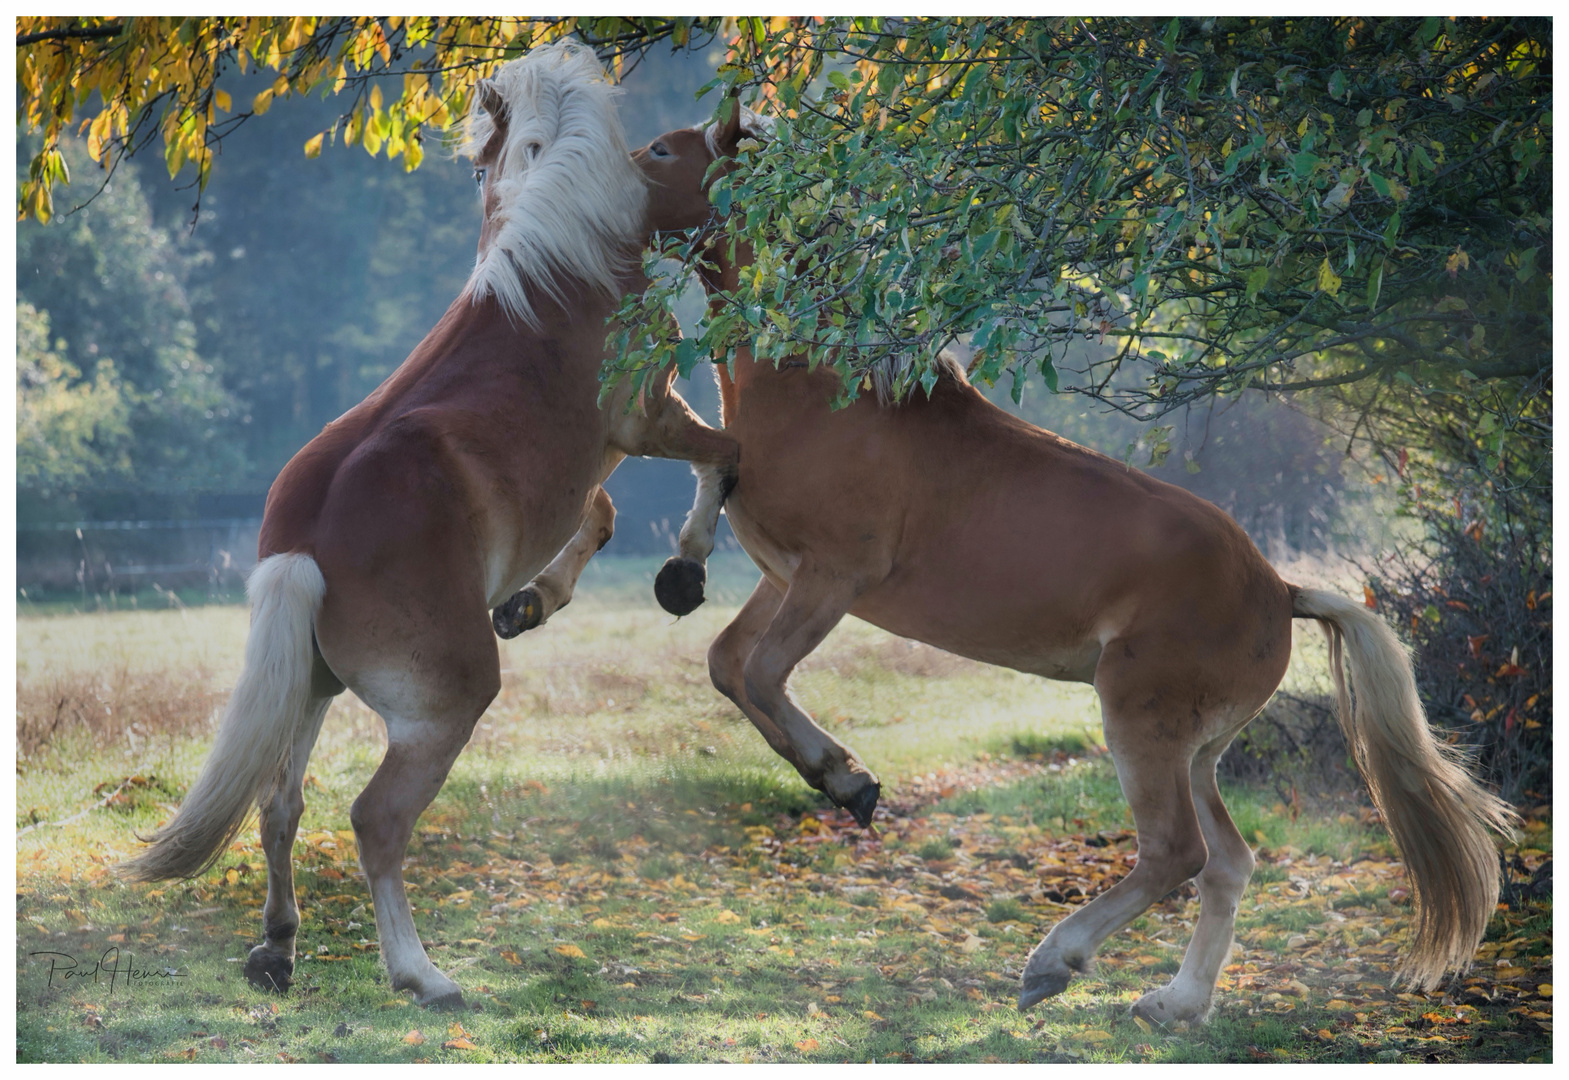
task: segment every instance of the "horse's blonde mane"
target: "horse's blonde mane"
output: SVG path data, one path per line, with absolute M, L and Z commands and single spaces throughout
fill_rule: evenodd
M 900 404 L 914 394 L 919 387 L 918 381 L 906 387 L 903 394 L 896 393 L 897 384 L 913 364 L 913 358 L 907 355 L 893 357 L 885 357 L 872 365 L 868 373 L 871 379 L 873 391 L 880 405 L 887 406 Z M 961 385 L 966 385 L 968 381 L 964 363 L 955 353 L 948 349 L 942 349 L 935 360 L 940 375 L 946 375 Z
M 621 293 L 619 279 L 632 266 L 644 236 L 647 194 L 645 178 L 632 160 L 613 100 L 617 94 L 592 51 L 565 42 L 535 50 L 499 69 L 490 80 L 506 108 L 506 141 L 495 164 L 492 184 L 499 201 L 494 241 L 479 256 L 466 288 L 475 302 L 492 294 L 506 313 L 537 331 L 540 325 L 530 288 L 562 304 L 569 279 L 613 299 Z M 476 93 L 459 152 L 474 157 L 485 147 L 495 130 L 495 120 L 479 105 Z
M 748 137 L 764 140 L 771 138 L 775 124 L 773 119 L 759 114 L 744 106 L 740 106 L 741 110 L 740 130 L 743 137 Z M 718 144 L 718 136 L 722 125 L 716 122 L 705 126 L 699 125 L 693 130 L 702 130 L 706 145 L 712 157 L 716 159 L 721 156 L 721 150 Z

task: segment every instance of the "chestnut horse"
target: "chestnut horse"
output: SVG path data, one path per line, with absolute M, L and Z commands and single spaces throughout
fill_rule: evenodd
M 176 814 L 125 868 L 140 881 L 195 876 L 216 861 L 256 805 L 269 871 L 263 943 L 251 951 L 245 970 L 252 983 L 282 991 L 290 984 L 299 919 L 290 854 L 303 806 L 302 781 L 329 702 L 347 686 L 386 722 L 387 754 L 349 813 L 373 900 L 381 953 L 395 989 L 409 989 L 422 1005 L 461 1003 L 460 988 L 431 963 L 417 935 L 405 891 L 401 864 L 416 820 L 441 789 L 450 767 L 501 684 L 490 612 L 538 573 L 532 594 L 548 607 L 564 602 L 582 564 L 609 535 L 613 510 L 600 484 L 625 454 L 671 455 L 722 467 L 737 460 L 735 443 L 701 424 L 664 380 L 629 414 L 624 393 L 602 410 L 596 405 L 609 316 L 624 293 L 645 288 L 639 257 L 661 210 L 621 132 L 610 87 L 591 52 L 555 45 L 512 62 L 479 86 L 466 133 L 484 212 L 477 263 L 465 290 L 404 363 L 367 399 L 330 424 L 286 465 L 269 492 L 259 544 L 261 560 L 246 585 L 254 608 L 243 670 L 205 766 Z M 592 542 L 561 549 L 575 531 Z
M 818 726 L 788 691 L 789 674 L 848 613 L 897 634 L 967 657 L 1046 677 L 1092 684 L 1100 697 L 1106 741 L 1137 825 L 1138 863 L 1122 881 L 1057 924 L 1030 956 L 1022 975 L 1021 1010 L 1064 989 L 1105 940 L 1174 888 L 1195 878 L 1201 901 L 1199 920 L 1178 975 L 1136 1002 L 1134 1013 L 1154 1021 L 1203 1020 L 1231 944 L 1235 913 L 1255 860 L 1220 799 L 1214 770 L 1222 752 L 1274 694 L 1290 659 L 1293 618 L 1317 619 L 1329 638 L 1340 722 L 1415 885 L 1416 934 L 1401 975 L 1426 988 L 1473 957 L 1498 897 L 1497 858 L 1489 829 L 1508 834 L 1512 812 L 1477 782 L 1427 725 L 1406 651 L 1386 624 L 1359 602 L 1283 582 L 1239 526 L 1214 505 L 1025 422 L 991 404 L 948 359 L 930 395 L 888 402 L 889 370 L 874 373 L 880 391 L 833 412 L 840 376 L 798 360 L 760 364 L 742 349 L 731 375 L 718 364 L 725 430 L 742 444 L 739 477 L 725 507 L 734 533 L 764 574 L 753 594 L 708 652 L 712 681 L 806 779 L 866 824 L 877 799 L 878 781 L 854 754 Z M 704 181 L 714 160 L 733 155 L 742 136 L 765 134 L 753 116 L 734 107 L 728 124 L 661 135 L 666 172 L 683 178 L 688 228 L 711 221 Z M 751 249 L 711 242 L 704 278 L 710 293 L 736 290 Z M 716 471 L 697 467 L 708 489 L 722 485 Z M 1349 664 L 1355 704 L 1346 689 L 1342 658 Z

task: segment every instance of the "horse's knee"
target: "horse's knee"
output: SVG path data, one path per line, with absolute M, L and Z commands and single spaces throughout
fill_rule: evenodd
M 1141 838 L 1138 863 L 1168 890 L 1202 875 L 1209 863 L 1209 853 L 1201 835 L 1167 842 L 1149 842 Z
M 1251 851 L 1244 847 L 1238 852 L 1212 852 L 1198 877 L 1198 885 L 1202 893 L 1210 893 L 1237 897 L 1246 889 L 1256 864 L 1255 859 Z

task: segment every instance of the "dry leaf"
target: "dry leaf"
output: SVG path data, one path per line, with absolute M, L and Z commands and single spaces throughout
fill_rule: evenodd
M 820 1044 L 815 1038 L 808 1038 L 794 1044 L 795 1048 L 804 1053 L 809 1053 L 817 1050 Z
M 563 944 L 555 947 L 555 951 L 561 955 L 572 958 L 585 958 L 585 954 L 576 944 Z
M 425 1036 L 417 1029 L 411 1031 L 404 1036 L 402 1041 L 407 1044 L 414 1045 L 421 1045 L 426 1041 Z

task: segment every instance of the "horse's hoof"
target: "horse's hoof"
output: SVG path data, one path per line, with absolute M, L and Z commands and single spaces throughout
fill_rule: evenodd
M 1075 973 L 1085 970 L 1088 961 L 1073 962 L 1065 959 L 1055 948 L 1049 947 L 1044 942 L 1030 955 L 1021 978 L 1021 988 L 1018 1000 L 1018 1008 L 1022 1013 L 1043 999 L 1062 993 L 1067 988 Z
M 678 616 L 688 615 L 705 601 L 704 588 L 706 581 L 706 568 L 695 560 L 671 556 L 660 570 L 655 581 L 655 596 L 661 607 L 669 613 Z
M 244 970 L 245 977 L 250 984 L 261 990 L 282 994 L 287 992 L 292 984 L 293 960 L 264 946 L 257 946 L 250 951 Z
M 861 827 L 865 828 L 871 825 L 880 794 L 880 783 L 873 782 L 860 790 L 843 805 L 850 812 Z
M 498 637 L 505 639 L 513 638 L 540 625 L 543 620 L 544 603 L 542 598 L 533 586 L 527 586 L 494 610 L 492 616 L 493 626 Z
M 1026 1011 L 1038 1002 L 1061 993 L 1066 989 L 1072 979 L 1072 973 L 1067 971 L 1039 973 L 1039 974 L 1026 973 L 1021 982 L 1021 989 L 1018 1000 L 1018 1009 L 1022 1012 Z
M 461 990 L 448 980 L 442 979 L 447 983 L 447 987 L 432 987 L 428 994 L 415 993 L 416 1003 L 430 1010 L 440 1011 L 461 1010 L 466 1006 Z

